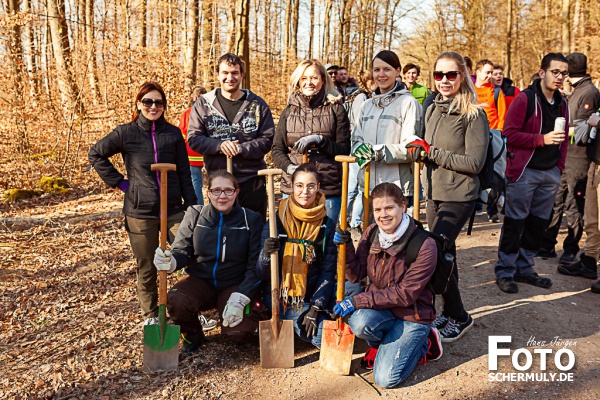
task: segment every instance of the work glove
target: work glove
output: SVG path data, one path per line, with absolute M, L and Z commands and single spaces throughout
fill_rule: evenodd
M 290 164 L 287 168 L 286 170 L 287 174 L 292 175 L 298 167 L 298 165 L 294 164 Z
M 159 246 L 155 251 L 154 259 L 153 261 L 155 266 L 158 271 L 163 271 L 161 270 L 167 271 L 169 274 L 176 270 L 176 260 L 172 256 L 171 252 L 168 250 L 163 251 Z
M 121 191 L 125 193 L 129 188 L 130 185 L 129 180 L 125 179 L 123 179 L 117 184 L 117 188 L 121 190 Z
M 250 303 L 250 298 L 242 294 L 237 292 L 233 292 L 230 296 L 224 309 L 223 316 L 222 326 L 232 328 L 238 325 L 242 322 L 244 311 L 245 306 Z
M 413 162 L 417 162 L 423 160 L 421 159 L 426 158 L 430 150 L 430 146 L 424 139 L 418 139 L 411 142 L 406 145 L 408 155 L 409 155 Z M 426 156 L 424 157 L 422 156 L 421 152 L 425 152 Z
M 334 244 L 338 245 L 346 243 L 352 242 L 352 240 L 351 233 L 347 230 L 343 230 L 337 225 L 333 240 Z
M 361 169 L 365 168 L 368 163 L 372 161 L 374 156 L 374 152 L 371 144 L 367 143 L 361 143 L 356 149 L 352 155 L 356 157 L 360 168 Z
M 323 139 L 323 136 L 315 134 L 311 135 L 305 136 L 301 138 L 294 144 L 293 149 L 299 153 L 304 153 L 306 149 L 312 145 L 316 145 L 320 144 Z
M 335 305 L 333 311 L 332 318 L 336 319 L 340 317 L 344 317 L 349 315 L 356 310 L 356 304 L 352 297 L 348 297 Z
M 321 311 L 319 307 L 313 304 L 305 315 L 303 319 L 302 324 L 306 332 L 306 336 L 309 338 L 317 334 L 318 328 L 318 320 L 317 322 L 318 313 Z
M 275 253 L 279 251 L 281 246 L 279 238 L 277 238 L 269 237 L 265 239 L 263 249 L 264 253 L 268 256 L 272 253 Z

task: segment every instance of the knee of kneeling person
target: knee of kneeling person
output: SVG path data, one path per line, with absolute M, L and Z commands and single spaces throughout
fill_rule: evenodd
M 374 367 L 373 376 L 374 380 L 377 385 L 385 389 L 390 389 L 399 386 L 406 377 L 403 379 L 399 378 L 404 375 L 403 371 L 399 371 L 399 373 L 395 377 L 390 374 L 390 369 L 378 367 L 377 362 Z
M 194 307 L 190 298 L 175 291 L 169 291 L 167 297 L 167 307 L 168 311 L 171 316 L 177 315 L 181 315 L 183 313 L 190 313 L 197 312 L 196 307 Z

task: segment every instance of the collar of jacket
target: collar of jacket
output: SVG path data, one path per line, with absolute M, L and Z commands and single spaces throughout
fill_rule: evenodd
M 504 77 L 501 86 L 500 86 L 503 92 L 507 90 L 512 86 L 513 86 L 513 81 L 509 78 Z
M 294 92 L 290 97 L 289 102 L 290 105 L 298 106 L 305 109 L 311 108 L 312 109 L 319 107 L 325 103 L 325 95 L 324 84 L 320 91 L 315 95 L 310 98 L 310 99 L 299 91 Z
M 379 88 L 376 90 L 372 98 L 374 105 L 380 108 L 384 108 L 391 103 L 397 98 L 403 95 L 407 95 L 411 96 L 410 92 L 405 88 L 405 85 L 399 82 L 396 82 L 394 87 L 389 91 L 385 93 L 381 94 Z
M 549 104 L 541 88 L 541 79 L 536 79 L 529 88 L 531 88 L 538 96 L 540 100 L 538 101 L 544 101 L 548 104 Z M 564 100 L 560 92 L 560 90 L 556 89 L 553 94 L 554 102 L 553 106 L 557 106 L 560 105 L 563 100 Z
M 395 242 L 387 249 L 382 249 L 379 240 L 379 230 L 374 238 L 373 242 L 371 246 L 370 253 L 375 253 L 386 252 L 391 256 L 395 256 L 405 250 L 409 239 L 417 228 L 415 223 L 412 217 L 409 217 L 409 225 L 405 233 Z M 377 225 L 372 229 L 380 229 Z
M 158 128 L 165 124 L 166 122 L 165 118 L 164 117 L 164 111 L 163 113 L 158 120 L 154 121 L 149 120 L 140 112 L 139 116 L 138 117 L 135 122 L 141 128 L 146 131 L 150 131 L 153 121 L 155 124 L 155 130 L 158 131 Z
M 434 101 L 435 107 L 439 109 L 441 113 L 448 113 L 450 106 L 454 99 L 453 98 L 449 98 L 445 99 L 443 98 L 442 94 L 438 94 L 435 99 Z M 454 110 L 452 114 L 458 114 L 458 110 Z
M 213 222 L 218 223 L 221 212 L 216 209 L 209 200 L 209 204 L 205 206 L 207 209 L 209 218 L 213 221 Z M 226 214 L 223 214 L 224 218 L 228 218 L 229 216 L 233 216 L 241 210 L 241 205 L 240 207 L 237 198 L 230 212 Z
M 575 88 L 579 87 L 581 85 L 585 82 L 591 82 L 591 76 L 588 74 L 587 74 L 574 84 L 571 85 Z

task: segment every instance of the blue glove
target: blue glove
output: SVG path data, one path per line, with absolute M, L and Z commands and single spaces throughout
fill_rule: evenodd
M 332 317 L 334 319 L 347 316 L 354 312 L 356 308 L 356 304 L 352 297 L 348 297 L 340 302 L 334 306 Z
M 338 245 L 351 242 L 352 240 L 351 233 L 347 230 L 343 230 L 338 226 L 336 226 L 336 229 L 333 240 L 334 244 Z
M 125 193 L 129 188 L 130 184 L 128 180 L 127 179 L 123 179 L 117 184 L 117 188 L 121 190 L 121 191 Z
M 299 153 L 304 153 L 307 148 L 311 145 L 317 145 L 323 140 L 323 136 L 315 134 L 311 135 L 305 136 L 301 138 L 294 144 L 293 149 Z

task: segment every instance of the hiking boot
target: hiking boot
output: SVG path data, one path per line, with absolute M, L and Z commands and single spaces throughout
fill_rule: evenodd
M 596 259 L 592 257 L 586 255 L 582 253 L 578 262 L 568 265 L 558 265 L 557 271 L 562 274 L 572 276 L 579 276 L 590 279 L 597 279 L 598 277 L 597 272 Z
M 561 256 L 559 260 L 559 264 L 571 264 L 575 262 L 576 258 L 576 253 L 572 253 L 564 252 Z
M 417 362 L 420 364 L 426 364 L 427 361 L 435 361 L 442 357 L 443 352 L 442 343 L 440 338 L 440 334 L 436 328 L 432 327 L 431 326 L 429 334 L 427 338 L 427 353 Z
M 550 288 L 553 284 L 551 280 L 552 279 L 540 277 L 536 272 L 531 275 L 525 276 L 515 276 L 513 281 L 517 282 L 526 283 L 537 287 L 546 288 Z
M 203 333 L 202 334 L 197 340 L 191 341 L 185 338 L 186 337 L 182 334 L 181 333 L 181 337 L 184 342 L 181 349 L 181 353 L 184 357 L 185 356 L 191 355 L 197 352 L 202 344 L 204 343 L 205 339 L 205 337 Z
M 448 322 L 448 317 L 442 314 L 441 314 L 437 316 L 436 317 L 434 321 L 433 320 L 432 327 L 433 327 L 439 331 L 440 331 L 445 327 Z
M 203 315 L 199 315 L 199 320 L 202 326 L 203 331 L 206 332 L 214 329 L 217 325 L 217 320 L 213 319 L 208 319 L 204 316 Z
M 449 318 L 448 322 L 444 329 L 440 333 L 442 343 L 449 342 L 453 342 L 459 339 L 463 336 L 465 332 L 473 326 L 474 321 L 469 314 L 467 320 L 464 322 L 459 322 L 453 319 L 454 318 Z
M 496 282 L 500 289 L 502 291 L 506 293 L 517 293 L 518 291 L 518 286 L 515 282 L 513 278 L 507 277 L 509 278 L 497 278 Z
M 368 370 L 372 370 L 374 368 L 374 364 L 378 350 L 378 348 L 370 347 L 369 347 L 362 359 L 360 363 L 361 367 L 362 367 Z
M 591 290 L 592 292 L 600 294 L 600 280 L 599 280 L 591 286 Z
M 554 249 L 539 249 L 535 256 L 536 257 L 540 257 L 544 259 L 551 258 L 556 258 L 557 256 L 557 254 Z
M 146 319 L 143 324 L 144 326 L 149 325 L 158 325 L 159 322 L 158 317 L 150 317 Z
M 495 223 L 499 223 L 500 221 L 499 216 L 496 214 L 491 214 L 493 215 L 489 215 L 489 222 Z

